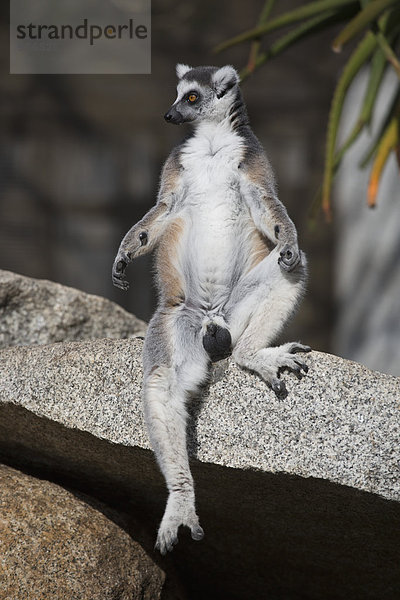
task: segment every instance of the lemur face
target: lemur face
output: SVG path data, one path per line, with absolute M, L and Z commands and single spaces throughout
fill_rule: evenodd
M 181 124 L 187 122 L 197 123 L 206 120 L 222 120 L 228 113 L 230 107 L 234 101 L 240 77 L 232 66 L 225 66 L 220 68 L 208 66 L 192 68 L 186 65 L 178 64 L 176 68 L 177 75 L 179 79 L 177 87 L 177 98 L 164 117 L 166 121 L 175 124 Z

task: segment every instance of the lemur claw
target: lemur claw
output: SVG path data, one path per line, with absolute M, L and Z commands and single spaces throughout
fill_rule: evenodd
M 198 541 L 202 540 L 204 537 L 204 531 L 201 526 L 198 526 L 196 529 L 192 529 L 191 532 L 191 536 L 193 540 Z
M 297 353 L 308 353 L 312 351 L 312 348 L 309 346 L 298 343 L 293 343 L 292 347 L 290 349 L 290 353 L 294 354 Z
M 299 251 L 292 246 L 287 243 L 280 252 L 280 256 L 278 259 L 278 263 L 282 269 L 288 272 L 292 271 L 299 264 L 300 260 L 300 255 Z
M 304 376 L 306 374 L 302 372 L 301 366 L 297 366 L 297 367 L 293 369 L 293 372 L 298 379 L 301 380 Z
M 303 362 L 299 358 L 294 358 L 293 361 L 295 363 L 296 367 L 292 369 L 289 368 L 290 371 L 291 369 L 300 380 L 304 375 L 308 373 L 309 367 Z M 311 348 L 305 345 L 297 343 L 293 343 L 289 351 L 290 354 L 307 353 L 311 352 Z

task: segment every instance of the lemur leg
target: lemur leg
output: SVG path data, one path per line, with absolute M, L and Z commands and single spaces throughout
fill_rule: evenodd
M 168 487 L 169 495 L 164 515 L 159 528 L 156 545 L 163 555 L 178 542 L 178 530 L 181 524 L 190 528 L 192 539 L 199 540 L 204 536 L 195 508 L 195 500 L 193 480 L 190 470 L 186 442 L 186 427 L 187 415 L 185 405 L 189 395 L 197 391 L 199 386 L 206 380 L 208 373 L 208 357 L 202 346 L 200 318 L 177 307 L 168 311 L 157 311 L 149 324 L 144 347 L 144 401 L 145 417 L 151 444 Z
M 237 364 L 256 372 L 269 384 L 278 396 L 283 397 L 287 395 L 285 385 L 279 378 L 279 369 L 286 368 L 295 371 L 300 378 L 302 374 L 300 370 L 308 371 L 307 366 L 294 355 L 299 352 L 307 352 L 311 349 L 298 343 L 289 343 L 276 347 L 269 347 L 295 309 L 304 291 L 306 276 L 306 260 L 303 253 L 297 267 L 289 273 L 281 269 L 278 263 L 279 251 L 275 249 L 244 277 L 234 291 L 227 309 L 227 322 L 232 337 L 233 357 Z

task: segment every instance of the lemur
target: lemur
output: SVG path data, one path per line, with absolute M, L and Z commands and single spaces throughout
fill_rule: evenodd
M 158 530 L 156 546 L 163 555 L 177 543 L 179 525 L 189 526 L 193 540 L 200 540 L 204 535 L 196 512 L 193 480 L 189 466 L 186 437 L 187 401 L 207 381 L 210 363 L 230 355 L 238 365 L 259 375 L 280 398 L 288 394 L 280 375 L 282 369 L 293 370 L 300 378 L 308 369 L 295 353 L 311 351 L 309 347 L 298 343 L 287 343 L 277 347 L 270 346 L 296 307 L 303 294 L 306 277 L 306 257 L 299 249 L 296 229 L 284 206 L 278 199 L 272 169 L 260 143 L 252 131 L 239 86 L 239 75 L 232 66 L 214 67 L 193 67 L 178 63 L 176 70 L 178 79 L 176 100 L 165 115 L 165 121 L 175 124 L 192 123 L 194 131 L 174 148 L 163 166 L 157 203 L 123 238 L 112 269 L 113 284 L 125 290 L 129 287 L 124 270 L 133 259 L 155 249 L 158 305 L 148 327 L 143 350 L 144 383 L 143 387 L 145 419 L 150 440 L 169 491 L 165 512 Z

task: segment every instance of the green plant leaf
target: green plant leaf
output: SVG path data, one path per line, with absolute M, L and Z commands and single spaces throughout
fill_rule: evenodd
M 331 208 L 331 189 L 335 166 L 335 151 L 338 127 L 343 106 L 345 96 L 349 86 L 360 69 L 369 58 L 376 48 L 377 42 L 376 38 L 372 32 L 367 32 L 362 40 L 353 52 L 345 66 L 334 93 L 329 116 L 327 136 L 322 198 L 322 205 L 327 218 L 330 218 Z
M 254 71 L 258 56 L 261 43 L 261 38 L 253 40 L 250 50 L 248 62 L 248 68 L 249 72 Z M 266 23 L 273 9 L 276 0 L 266 0 L 266 1 L 260 15 L 258 26 L 260 26 Z
M 384 167 L 391 151 L 395 150 L 399 144 L 400 112 L 397 112 L 391 119 L 382 136 L 379 142 L 375 158 L 372 167 L 368 187 L 368 192 L 367 196 L 368 202 L 368 206 L 371 208 L 375 207 L 377 194 L 380 180 L 383 172 Z
M 360 167 L 364 168 L 368 163 L 376 152 L 377 149 L 385 131 L 387 128 L 390 122 L 398 110 L 400 103 L 400 83 L 396 89 L 391 103 L 389 107 L 385 118 L 382 123 L 378 133 L 374 141 L 368 150 L 365 154 L 360 163 Z
M 388 58 L 387 53 L 382 49 L 382 45 L 379 42 L 379 34 L 377 37 L 379 47 L 376 49 L 371 62 L 370 75 L 359 118 L 350 134 L 335 158 L 335 172 L 338 167 L 343 156 L 347 150 L 357 138 L 364 127 L 370 124 L 375 103 L 382 79 L 388 64 L 387 62 Z M 389 15 L 385 15 L 380 19 L 378 23 L 381 33 L 385 35 L 387 43 L 390 44 L 395 41 L 397 35 L 400 30 L 400 10 L 394 10 Z
M 291 11 L 285 13 L 269 21 L 263 25 L 254 28 L 224 42 L 215 47 L 214 52 L 218 53 L 230 47 L 245 41 L 259 38 L 267 33 L 303 20 L 316 15 L 322 12 L 333 9 L 338 9 L 344 5 L 353 4 L 359 6 L 359 2 L 352 0 L 317 0 L 319 1 L 310 2 L 305 5 Z
M 364 127 L 370 123 L 376 99 L 382 79 L 386 69 L 387 65 L 386 57 L 379 47 L 375 52 L 372 59 L 368 84 L 365 93 L 359 117 L 351 132 L 335 157 L 334 170 L 336 171 L 345 153 L 358 137 Z
M 380 46 L 385 56 L 392 66 L 400 80 L 400 63 L 386 36 L 380 30 L 377 34 L 377 39 Z
M 259 25 L 261 25 L 265 23 L 268 19 L 274 7 L 276 0 L 266 0 L 263 8 L 260 15 L 259 21 Z
M 335 39 L 332 45 L 333 51 L 340 52 L 344 44 L 361 32 L 372 22 L 376 20 L 380 14 L 384 12 L 390 5 L 398 3 L 399 0 L 375 0 L 369 3 L 352 19 Z
M 371 62 L 370 75 L 360 115 L 360 121 L 367 125 L 371 122 L 372 115 L 375 102 L 385 70 L 387 66 L 385 55 L 379 47 L 374 54 Z
M 339 12 L 330 10 L 306 21 L 292 30 L 272 44 L 268 50 L 258 55 L 251 69 L 249 65 L 240 72 L 242 82 L 255 70 L 270 59 L 278 55 L 300 40 L 310 35 L 318 32 L 336 23 L 344 20 L 349 17 L 349 14 L 354 14 L 355 8 L 345 8 Z

